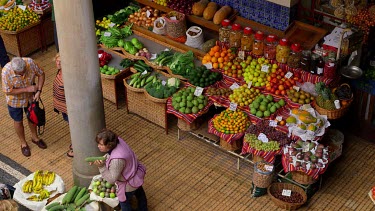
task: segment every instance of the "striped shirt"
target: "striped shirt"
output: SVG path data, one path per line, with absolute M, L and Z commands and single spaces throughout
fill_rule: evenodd
M 43 70 L 30 58 L 22 58 L 26 64 L 25 68 L 26 70 L 23 76 L 14 74 L 16 73 L 11 69 L 11 62 L 9 62 L 3 67 L 2 72 L 2 89 L 6 96 L 6 100 L 8 105 L 12 107 L 17 108 L 27 107 L 29 102 L 31 102 L 33 97 L 33 93 L 29 93 L 27 92 L 15 95 L 6 94 L 10 92 L 14 89 L 21 88 L 25 88 L 34 84 L 35 84 L 35 76 L 40 76 L 44 74 Z
M 59 70 L 54 80 L 53 85 L 53 103 L 54 109 L 60 112 L 67 114 L 66 100 L 65 97 L 63 80 L 62 76 L 62 72 L 63 71 Z

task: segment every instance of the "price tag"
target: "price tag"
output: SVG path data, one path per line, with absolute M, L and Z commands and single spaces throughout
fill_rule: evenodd
M 341 108 L 340 101 L 339 100 L 335 100 L 334 103 L 334 104 L 336 108 L 336 109 L 340 109 Z
M 212 63 L 207 63 L 203 65 L 206 66 L 207 69 L 212 69 Z
M 145 71 L 140 74 L 144 75 L 148 73 L 147 72 L 146 69 Z
M 146 16 L 149 17 L 150 17 L 151 13 L 148 9 L 146 12 Z
M 162 83 L 163 86 L 165 86 L 167 82 L 163 80 Z
M 238 53 L 238 57 L 243 60 L 244 60 L 245 56 L 245 52 L 243 51 L 239 51 Z
M 267 65 L 262 65 L 261 70 L 262 71 L 268 73 L 269 69 L 269 66 Z
M 104 32 L 104 36 L 109 37 L 111 36 L 111 33 L 109 32 Z
M 102 54 L 98 54 L 98 55 L 99 60 L 102 56 Z
M 302 152 L 308 152 L 309 150 L 309 143 L 305 142 L 304 141 L 302 148 Z
M 291 195 L 291 190 L 283 189 L 282 192 L 282 196 L 286 196 L 290 197 Z
M 170 20 L 177 20 L 175 16 L 171 16 L 173 17 L 170 17 Z
M 109 25 L 109 27 L 112 27 L 116 25 L 116 24 L 111 22 Z
M 235 111 L 236 111 L 237 107 L 237 104 L 232 102 L 231 102 L 229 106 L 230 110 Z
M 317 68 L 317 74 L 319 75 L 323 74 L 323 68 Z
M 266 135 L 262 133 L 261 132 L 258 136 L 258 140 L 260 140 L 265 143 L 269 143 L 267 142 L 269 141 Z
M 247 87 L 250 89 L 252 85 L 252 81 L 249 82 Z
M 277 121 L 281 121 L 282 120 L 282 116 L 277 116 L 276 119 Z
M 290 79 L 293 75 L 293 73 L 291 72 L 287 72 L 285 75 L 286 78 Z
M 293 86 L 293 90 L 294 88 L 298 93 L 300 89 L 300 87 L 296 86 Z
M 163 50 L 165 51 L 169 51 L 171 50 L 167 48 L 165 49 Z
M 239 86 L 237 83 L 233 83 L 230 87 L 230 89 L 234 90 L 240 87 Z
M 156 59 L 157 55 L 158 54 L 151 54 L 150 60 L 151 59 L 152 60 Z
M 277 121 L 271 120 L 269 122 L 269 126 L 273 127 L 277 127 Z
M 27 6 L 22 5 L 18 5 L 18 7 L 24 11 L 25 11 L 26 7 Z
M 271 165 L 266 165 L 264 166 L 266 171 L 272 172 L 273 170 L 273 166 Z
M 200 96 L 203 92 L 204 89 L 201 87 L 199 87 L 197 86 L 194 92 L 195 97 L 196 96 Z

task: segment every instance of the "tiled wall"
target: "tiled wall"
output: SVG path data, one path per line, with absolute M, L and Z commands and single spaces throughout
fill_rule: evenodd
M 239 12 L 240 16 L 245 18 L 268 26 L 279 30 L 284 31 L 291 23 L 294 19 L 297 11 L 297 5 L 290 8 L 286 7 L 273 3 L 263 0 L 211 0 L 221 5 L 228 5 L 230 6 Z

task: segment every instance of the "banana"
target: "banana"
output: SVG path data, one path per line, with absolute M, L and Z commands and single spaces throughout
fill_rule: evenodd
M 55 180 L 55 172 L 50 172 L 50 177 L 49 184 L 52 184 Z

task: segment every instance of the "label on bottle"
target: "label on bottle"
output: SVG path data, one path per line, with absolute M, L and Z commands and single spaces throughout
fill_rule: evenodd
M 319 75 L 323 74 L 323 68 L 317 68 L 317 74 Z

